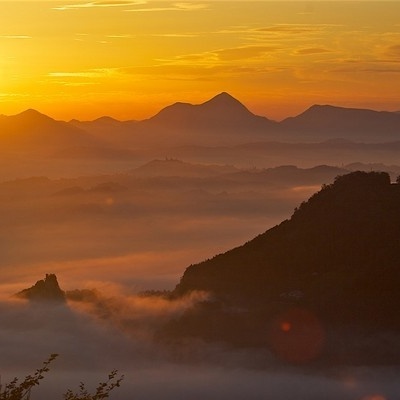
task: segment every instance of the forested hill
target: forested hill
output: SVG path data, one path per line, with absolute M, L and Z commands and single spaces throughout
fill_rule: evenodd
M 325 322 L 335 324 L 358 324 L 381 328 L 400 329 L 400 317 L 397 309 L 400 304 L 400 267 L 399 263 L 400 245 L 400 184 L 391 184 L 389 176 L 385 173 L 375 172 L 355 172 L 336 178 L 333 184 L 327 185 L 296 209 L 292 217 L 243 245 L 199 264 L 188 267 L 175 290 L 175 295 L 182 295 L 193 290 L 204 290 L 212 293 L 215 300 L 229 306 L 242 307 L 246 310 L 263 309 L 267 314 L 290 305 L 303 306 L 319 315 Z

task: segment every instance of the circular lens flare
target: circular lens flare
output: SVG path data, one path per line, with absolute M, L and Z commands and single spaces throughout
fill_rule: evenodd
M 325 340 L 325 332 L 317 317 L 313 313 L 308 310 L 300 308 L 291 308 L 278 315 L 271 323 L 268 334 L 268 341 L 271 348 L 278 357 L 288 362 L 296 364 L 301 364 L 309 362 L 315 359 L 321 354 Z

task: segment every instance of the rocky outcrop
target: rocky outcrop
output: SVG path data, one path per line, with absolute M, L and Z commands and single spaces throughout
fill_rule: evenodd
M 23 290 L 16 294 L 17 297 L 28 299 L 29 301 L 52 302 L 57 302 L 61 303 L 66 301 L 65 293 L 60 287 L 58 283 L 57 278 L 55 274 L 46 274 L 45 279 L 37 281 L 36 284 L 29 288 Z

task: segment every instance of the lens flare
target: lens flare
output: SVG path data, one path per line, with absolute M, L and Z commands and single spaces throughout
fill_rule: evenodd
M 313 313 L 308 310 L 300 308 L 291 308 L 278 315 L 271 323 L 268 334 L 268 341 L 271 348 L 278 357 L 288 362 L 295 364 L 303 364 L 315 359 L 321 354 L 325 340 L 325 333 L 323 328 L 317 317 Z

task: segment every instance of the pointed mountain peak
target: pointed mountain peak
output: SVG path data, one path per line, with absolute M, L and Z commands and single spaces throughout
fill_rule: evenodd
M 228 112 L 232 118 L 232 114 L 235 114 L 237 116 L 244 116 L 249 117 L 254 115 L 250 110 L 238 100 L 228 93 L 226 92 L 222 92 L 209 100 L 197 106 L 207 110 L 214 110 L 218 112 Z
M 274 123 L 266 118 L 255 115 L 242 103 L 226 92 L 222 92 L 207 101 L 200 104 L 180 103 L 176 103 L 163 109 L 148 121 L 152 123 L 162 124 L 163 128 L 174 129 L 178 131 L 199 131 L 207 132 L 207 135 L 213 135 L 217 138 L 219 143 L 224 140 L 228 140 L 227 132 L 232 132 L 229 141 L 234 137 L 233 132 L 237 132 L 237 140 L 247 140 L 249 139 L 239 138 L 239 132 L 254 132 L 254 137 L 260 137 L 261 133 Z M 225 132 L 226 139 L 222 139 L 221 132 Z M 203 141 L 206 136 L 203 136 L 201 140 Z
M 212 98 L 211 100 L 217 100 L 230 101 L 234 100 L 235 101 L 239 101 L 233 97 L 233 96 L 228 93 L 223 91 Z
M 204 103 L 202 104 L 217 104 L 226 106 L 237 105 L 244 107 L 242 103 L 227 92 L 222 92 L 220 93 Z
M 23 116 L 21 115 L 31 116 L 35 116 L 40 115 L 44 116 L 44 114 L 43 114 L 38 111 L 34 109 L 28 109 L 18 114 L 17 115 Z
M 14 116 L 15 117 L 30 120 L 52 120 L 54 119 L 34 109 L 28 109 Z

